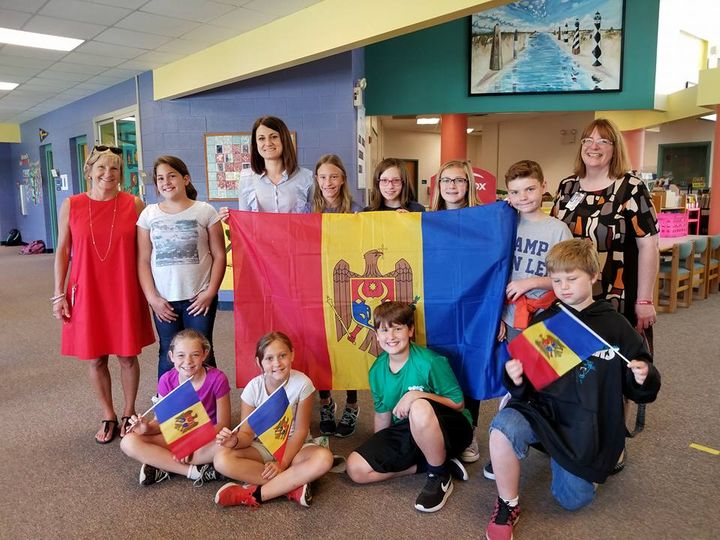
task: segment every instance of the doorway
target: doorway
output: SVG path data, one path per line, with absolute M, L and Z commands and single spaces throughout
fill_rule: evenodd
M 52 148 L 52 144 L 40 145 L 40 166 L 43 190 L 44 209 L 46 236 L 50 241 L 50 243 L 48 251 L 54 251 L 56 247 L 58 234 L 56 192 L 59 187 L 59 178 L 55 178 L 57 174 L 54 169 Z
M 418 201 L 418 182 L 419 160 L 396 158 L 403 163 L 407 171 L 408 181 L 411 188 L 411 193 L 410 199 L 414 201 Z
M 87 191 L 87 182 L 83 170 L 84 164 L 88 156 L 88 152 L 87 137 L 85 135 L 76 137 L 70 139 L 70 145 L 71 165 L 73 194 L 83 193 Z
M 663 177 L 672 177 L 672 183 L 678 186 L 682 189 L 695 190 L 703 189 L 708 187 L 709 171 L 711 151 L 711 141 L 668 144 L 659 144 L 658 149 L 658 160 L 657 175 Z

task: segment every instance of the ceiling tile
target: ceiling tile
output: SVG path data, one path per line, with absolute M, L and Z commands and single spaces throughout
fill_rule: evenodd
M 142 7 L 142 11 L 200 22 L 207 22 L 232 10 L 232 6 L 208 0 L 196 0 L 192 2 L 178 2 L 175 0 L 152 0 Z
M 90 75 L 96 75 L 108 69 L 104 66 L 98 66 L 79 64 L 63 61 L 61 61 L 54 64 L 51 69 L 71 73 L 78 73 Z
M 76 83 L 83 82 L 92 76 L 88 74 L 64 72 L 52 69 L 49 69 L 44 71 L 40 74 L 42 77 L 55 79 L 61 81 L 67 81 Z
M 148 1 L 146 0 L 92 0 L 94 3 L 112 6 L 124 7 L 133 10 L 135 10 L 139 8 Z
M 0 19 L 2 27 L 20 30 L 25 23 L 31 18 L 31 14 L 13 10 L 4 9 L 0 8 Z
M 29 68 L 35 68 L 44 69 L 55 63 L 56 59 L 28 58 L 6 54 L 2 48 L 0 48 L 0 65 L 9 66 L 15 66 Z
M 132 31 L 118 28 L 109 28 L 96 37 L 96 41 L 120 45 L 124 45 L 131 43 L 136 47 L 148 49 L 153 49 L 171 40 L 167 37 L 149 33 Z
M 131 12 L 131 10 L 124 8 L 100 5 L 79 0 L 50 0 L 38 13 L 41 15 L 63 19 L 111 26 Z
M 75 51 L 82 53 L 98 55 L 105 55 L 123 59 L 130 59 L 142 54 L 147 53 L 149 49 L 143 49 L 100 42 L 95 40 L 91 40 L 79 46 Z
M 12 9 L 29 13 L 35 13 L 39 9 L 45 4 L 47 0 L 0 0 L 0 7 Z
M 212 21 L 211 24 L 233 29 L 236 35 L 249 30 L 267 24 L 279 17 L 278 16 L 247 9 L 243 7 L 235 9 L 229 13 Z
M 58 51 L 11 45 L 4 45 L 0 51 L 0 53 L 3 57 L 10 56 L 21 58 L 31 58 L 45 60 L 51 60 L 56 61 L 61 59 L 68 54 L 66 51 Z
M 112 67 L 117 65 L 123 61 L 123 59 L 100 55 L 87 54 L 78 52 L 70 52 L 63 60 L 73 63 L 88 65 Z
M 80 39 L 91 39 L 107 27 L 101 25 L 55 18 L 40 15 L 36 15 L 26 24 L 23 30 L 40 33 L 44 33 L 49 34 Z
M 3 65 L 3 60 L 0 56 L 0 80 L 3 80 L 13 82 L 20 82 L 16 79 L 23 79 L 25 80 L 34 76 L 43 71 L 41 68 L 33 68 L 18 66 L 9 66 Z
M 166 16 L 143 12 L 133 12 L 115 25 L 117 27 L 131 30 L 156 34 L 171 37 L 178 37 L 198 27 L 200 23 Z
M 46 77 L 42 76 L 38 76 L 30 80 L 33 81 L 37 81 L 41 83 L 43 82 L 51 84 L 57 91 L 61 91 L 71 87 L 75 85 L 75 82 L 67 81 L 63 81 L 53 78 Z

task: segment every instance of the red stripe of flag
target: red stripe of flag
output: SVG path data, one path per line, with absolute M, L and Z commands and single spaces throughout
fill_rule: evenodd
M 210 442 L 214 440 L 216 436 L 216 432 L 215 428 L 211 422 L 207 422 L 201 426 L 182 437 L 174 441 L 168 445 L 171 452 L 178 460 L 188 456 L 193 452 Z
M 559 378 L 558 374 L 540 353 L 532 343 L 528 341 L 525 335 L 520 334 L 508 344 L 508 348 L 511 355 L 514 358 L 522 359 L 523 369 L 524 373 L 536 389 L 541 389 L 553 382 Z

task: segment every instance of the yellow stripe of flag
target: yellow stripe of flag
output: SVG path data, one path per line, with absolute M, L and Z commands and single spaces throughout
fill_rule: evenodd
M 198 402 L 184 411 L 180 414 L 173 417 L 160 424 L 161 431 L 165 440 L 168 445 L 174 442 L 180 438 L 192 432 L 210 420 L 202 404 L 199 400 Z
M 542 356 L 558 375 L 563 375 L 583 360 L 578 356 L 553 333 L 548 330 L 543 323 L 539 323 L 529 327 L 523 332 L 527 339 Z M 554 347 L 551 356 L 542 344 L 549 342 L 548 337 L 555 342 L 561 344 L 562 348 Z
M 421 220 L 421 213 L 376 212 L 350 215 L 324 214 L 322 228 L 322 263 L 324 316 L 334 389 L 367 388 L 367 373 L 376 358 L 377 346 L 374 333 L 369 327 L 372 310 L 384 300 L 393 299 L 410 303 L 418 295 L 419 304 L 423 304 L 423 262 Z M 416 313 L 415 341 L 424 345 L 426 341 L 424 310 L 420 309 Z

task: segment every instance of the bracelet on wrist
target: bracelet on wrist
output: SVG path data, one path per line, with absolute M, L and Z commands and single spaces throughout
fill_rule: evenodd
M 54 302 L 65 297 L 65 293 L 63 293 L 50 297 L 49 301 Z
M 62 303 L 65 299 L 64 295 L 63 297 L 57 299 L 51 302 L 53 306 Z
M 635 304 L 638 305 L 654 305 L 654 302 L 651 300 L 636 300 Z

